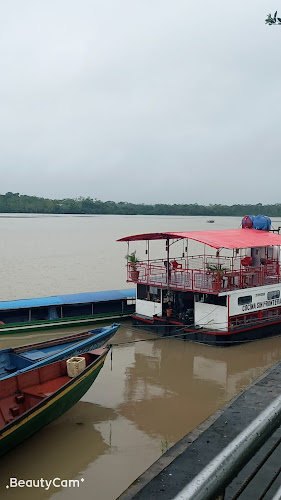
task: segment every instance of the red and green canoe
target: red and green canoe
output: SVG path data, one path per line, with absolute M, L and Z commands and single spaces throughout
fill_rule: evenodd
M 81 399 L 93 383 L 102 367 L 109 350 L 108 348 L 101 348 L 78 356 L 70 362 L 66 360 L 56 362 L 4 380 L 0 380 L 0 455 L 2 455 L 63 414 Z M 75 367 L 82 364 L 81 373 L 75 376 L 69 376 L 71 365 Z

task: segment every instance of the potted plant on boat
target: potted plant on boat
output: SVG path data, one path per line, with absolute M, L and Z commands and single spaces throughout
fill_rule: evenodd
M 125 256 L 126 259 L 129 264 L 130 276 L 133 281 L 137 281 L 139 277 L 139 273 L 138 266 L 139 261 L 136 256 L 136 251 L 133 252 Z
M 169 302 L 166 311 L 167 318 L 171 318 L 173 310 L 171 306 L 171 302 Z
M 221 266 L 223 265 L 215 265 L 207 264 L 207 270 L 211 273 L 213 278 L 212 285 L 213 291 L 220 291 L 220 290 L 222 286 L 222 278 L 226 271 L 227 270 Z

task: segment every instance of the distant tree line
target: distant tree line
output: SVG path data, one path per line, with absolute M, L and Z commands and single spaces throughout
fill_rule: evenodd
M 234 216 L 255 215 L 261 214 L 273 217 L 281 217 L 281 204 L 263 205 L 261 203 L 255 204 L 247 204 L 223 205 L 219 204 L 201 205 L 196 203 L 192 204 L 156 204 L 152 205 L 142 204 L 137 204 L 126 202 L 103 201 L 96 199 L 80 197 L 76 199 L 69 198 L 58 200 L 47 199 L 34 196 L 21 195 L 18 193 L 9 192 L 0 196 L 0 213 L 24 213 L 67 214 L 105 214 L 128 215 L 154 215 L 187 216 Z

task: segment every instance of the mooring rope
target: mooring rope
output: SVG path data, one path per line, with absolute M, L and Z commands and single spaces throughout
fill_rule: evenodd
M 136 344 L 136 343 L 154 341 L 177 338 L 181 337 L 185 340 L 183 337 L 193 336 L 194 332 L 186 332 L 185 330 L 186 326 L 184 326 L 179 329 L 175 331 L 182 333 L 178 333 L 171 335 L 163 335 L 149 338 L 132 340 L 123 342 L 107 344 L 107 347 L 111 349 L 114 347 L 121 347 L 125 345 Z M 208 339 L 208 343 L 201 341 L 194 341 L 194 343 L 205 345 L 216 344 L 216 345 L 221 344 L 227 344 L 227 339 L 222 341 L 216 340 L 213 341 Z M 256 339 L 250 339 L 248 340 L 231 340 L 231 344 L 239 344 L 255 342 L 258 340 Z M 280 338 L 281 334 L 279 335 L 274 335 L 274 339 L 275 338 Z M 200 332 L 200 330 L 197 331 Z

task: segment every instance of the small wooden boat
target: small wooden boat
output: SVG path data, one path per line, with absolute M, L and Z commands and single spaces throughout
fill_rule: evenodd
M 212 220 L 207 220 L 207 223 L 214 223 L 216 221 Z
M 81 333 L 53 339 L 42 342 L 7 349 L 0 351 L 0 379 L 4 379 L 18 374 L 23 373 L 56 361 L 65 359 L 103 346 L 113 336 L 120 326 L 120 324 L 114 323 L 112 325 L 96 329 Z
M 102 367 L 110 348 L 101 348 L 70 359 L 59 361 L 0 381 L 0 455 L 2 455 L 63 414 L 81 399 L 93 383 Z

